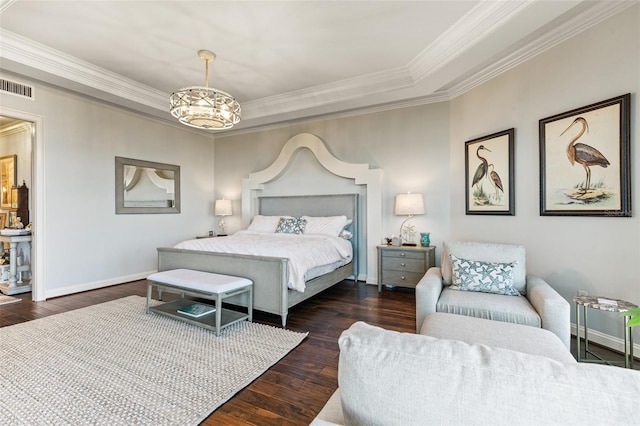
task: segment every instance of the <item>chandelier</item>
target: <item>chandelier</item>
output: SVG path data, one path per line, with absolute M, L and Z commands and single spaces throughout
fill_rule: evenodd
M 183 88 L 173 93 L 170 97 L 170 113 L 183 124 L 197 128 L 215 130 L 222 130 L 231 128 L 241 120 L 241 108 L 238 102 L 228 93 L 208 86 L 209 63 L 215 61 L 216 55 L 208 50 L 199 50 L 198 55 L 206 64 L 205 86 L 193 86 Z

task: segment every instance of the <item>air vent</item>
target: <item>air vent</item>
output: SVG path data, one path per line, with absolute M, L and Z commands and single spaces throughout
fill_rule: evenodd
M 33 100 L 34 98 L 34 87 L 27 85 L 14 81 L 8 80 L 0 77 L 0 91 L 6 93 L 11 94 Z

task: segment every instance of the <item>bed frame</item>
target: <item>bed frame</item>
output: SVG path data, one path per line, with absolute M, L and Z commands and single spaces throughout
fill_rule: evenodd
M 354 220 L 349 230 L 354 234 L 351 240 L 354 249 L 352 262 L 329 273 L 306 282 L 306 288 L 304 292 L 288 289 L 288 258 L 232 254 L 170 248 L 158 248 L 158 271 L 183 268 L 249 278 L 254 284 L 254 309 L 278 315 L 282 317 L 282 327 L 286 326 L 287 315 L 290 308 L 351 276 L 357 282 L 358 272 L 358 232 L 360 228 L 360 218 L 358 212 L 358 194 L 341 194 L 333 195 L 259 197 L 259 214 L 265 215 L 316 216 L 325 216 L 344 215 Z M 243 306 L 247 305 L 246 294 L 228 300 Z

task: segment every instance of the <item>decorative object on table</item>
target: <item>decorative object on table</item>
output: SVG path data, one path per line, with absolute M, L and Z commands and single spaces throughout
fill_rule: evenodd
M 620 362 L 614 361 L 608 361 L 589 351 L 587 308 L 603 311 L 620 313 L 623 318 L 624 324 L 623 332 L 624 336 L 624 361 L 621 363 L 627 368 L 633 368 L 634 355 L 633 354 L 633 336 L 628 317 L 630 317 L 629 312 L 638 309 L 638 305 L 619 299 L 614 299 L 597 296 L 576 296 L 572 299 L 575 303 L 576 327 L 576 358 L 578 362 L 582 361 L 587 362 L 597 362 L 611 365 L 620 364 Z M 581 351 L 580 320 L 580 306 L 583 306 L 584 332 L 584 356 Z M 588 359 L 589 354 L 597 359 Z
M 308 334 L 256 323 L 242 322 L 226 328 L 218 338 L 209 330 L 159 315 L 145 315 L 145 297 L 131 296 L 112 301 L 2 328 L 0 382 L 13 384 L 0 387 L 0 399 L 12 402 L 4 405 L 0 417 L 11 419 L 10 424 L 37 424 L 42 419 L 54 419 L 61 424 L 92 424 L 105 423 L 106 418 L 110 424 L 149 424 L 198 425 L 213 411 L 266 371 L 302 342 Z M 55 339 L 38 339 L 30 336 L 55 335 Z M 91 348 L 91 362 L 87 362 L 87 351 Z M 73 395 L 74 403 L 69 405 L 68 395 Z M 115 386 L 119 389 L 117 398 L 113 398 Z M 91 389 L 85 393 L 77 389 Z
M 540 168 L 540 215 L 627 217 L 631 217 L 630 128 L 630 93 L 614 98 L 539 120 Z
M 0 208 L 5 209 L 11 209 L 11 189 L 17 184 L 17 155 L 8 155 L 0 157 L 0 182 L 1 186 L 0 203 Z
M 393 240 L 393 236 L 389 237 L 386 237 L 384 238 L 386 245 L 392 245 Z
M 216 54 L 207 50 L 198 50 L 198 57 L 205 62 L 205 86 L 192 86 L 183 88 L 173 93 L 170 97 L 170 113 L 183 124 L 192 127 L 211 130 L 223 130 L 231 128 L 241 120 L 241 108 L 239 103 L 229 94 L 218 89 L 208 87 L 209 81 L 209 64 L 216 59 Z
M 220 199 L 215 201 L 214 214 L 220 217 L 218 224 L 218 236 L 226 236 L 225 228 L 226 226 L 224 220 L 224 216 L 230 216 L 233 214 L 232 209 L 232 205 L 231 200 L 224 199 Z
M 24 180 L 21 186 L 12 188 L 11 195 L 11 199 L 12 211 L 15 211 L 17 216 L 21 218 L 21 223 L 29 223 L 29 189 Z
M 409 216 L 402 222 L 400 230 L 401 245 L 415 246 L 415 233 L 413 225 L 406 224 L 413 216 L 425 214 L 424 200 L 422 194 L 417 194 L 407 193 L 405 194 L 398 194 L 395 198 L 395 205 L 394 214 L 400 216 Z
M 7 212 L 0 212 L 0 230 L 5 228 L 8 224 L 8 222 L 9 216 Z
M 430 245 L 430 233 L 428 232 L 424 232 L 426 233 L 420 233 L 420 245 L 423 247 L 429 247 Z
M 514 134 L 515 130 L 513 128 L 465 142 L 465 173 L 466 215 L 515 215 L 514 176 Z

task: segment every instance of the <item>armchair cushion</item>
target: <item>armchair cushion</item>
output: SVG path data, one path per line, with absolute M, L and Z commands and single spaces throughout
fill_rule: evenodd
M 541 327 L 541 321 L 540 316 L 525 297 L 515 297 L 511 296 L 477 292 L 460 291 L 445 287 L 442 292 L 436 306 L 436 311 L 454 314 L 463 315 L 492 320 L 532 326 L 537 327 Z
M 513 270 L 514 287 L 523 295 L 526 293 L 526 271 L 525 250 L 524 246 L 486 243 L 468 242 L 444 242 L 443 247 L 441 261 L 442 276 L 444 285 L 452 285 L 452 267 L 450 253 L 459 258 L 478 261 L 496 263 L 515 263 Z

